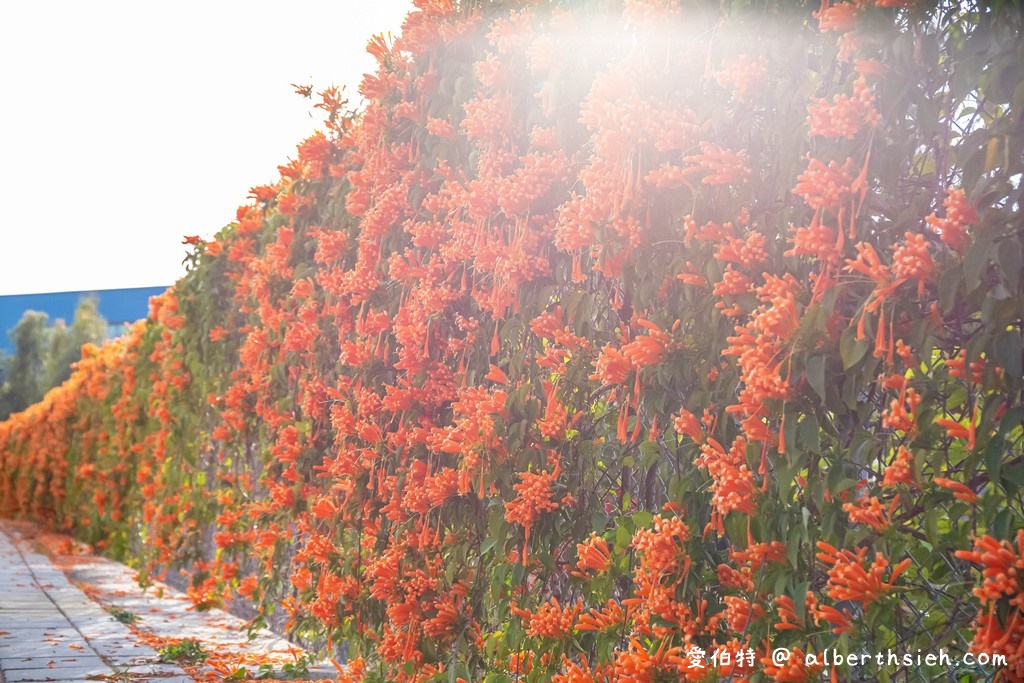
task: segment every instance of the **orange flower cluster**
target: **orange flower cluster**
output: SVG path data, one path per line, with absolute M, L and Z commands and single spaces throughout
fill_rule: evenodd
M 865 124 L 874 128 L 881 120 L 881 115 L 875 108 L 875 98 L 865 78 L 862 76 L 854 81 L 852 97 L 845 94 L 838 94 L 831 103 L 825 100 L 819 100 L 810 106 L 807 122 L 811 136 L 855 138 Z
M 525 547 L 529 546 L 531 530 L 542 514 L 556 510 L 559 506 L 571 502 L 571 496 L 565 495 L 560 503 L 553 500 L 554 495 L 553 486 L 559 475 L 559 469 L 557 465 L 554 472 L 545 471 L 537 473 L 527 471 L 519 473 L 520 483 L 513 486 L 518 496 L 505 504 L 505 518 L 508 522 L 522 525 L 525 533 Z M 524 547 L 523 563 L 526 564 L 527 554 Z
M 897 564 L 893 569 L 888 581 L 883 581 L 882 577 L 891 564 L 881 553 L 876 553 L 875 559 L 868 569 L 864 569 L 868 549 L 862 547 L 855 552 L 848 550 L 840 550 L 820 540 L 816 545 L 820 551 L 817 555 L 818 559 L 829 566 L 828 596 L 835 601 L 847 600 L 860 602 L 864 609 L 881 598 L 883 594 L 892 588 L 896 580 L 910 565 L 912 561 L 909 557 Z
M 563 608 L 553 596 L 548 602 L 540 605 L 534 612 L 513 608 L 513 612 L 523 618 L 528 634 L 532 637 L 558 639 L 564 638 L 572 632 L 578 616 L 582 608 L 582 604 L 577 602 L 576 606 Z
M 963 560 L 981 565 L 983 580 L 980 586 L 974 589 L 974 593 L 982 603 L 977 616 L 976 632 L 971 648 L 974 653 L 1000 654 L 1006 657 L 1006 671 L 1013 680 L 1024 680 L 1024 595 L 1018 578 L 1024 570 L 1024 529 L 1017 532 L 1014 545 L 1005 540 L 999 541 L 987 535 L 974 540 L 975 549 L 957 551 L 956 556 Z M 1001 602 L 1009 603 L 1010 613 L 1003 619 L 998 618 L 994 612 Z
M 961 188 L 950 188 L 944 201 L 945 217 L 940 218 L 934 213 L 926 218 L 929 228 L 948 246 L 956 252 L 963 252 L 968 243 L 967 227 L 977 222 L 978 216 L 976 211 L 967 200 L 965 191 Z
M 762 678 L 807 681 L 822 674 L 797 654 L 837 634 L 861 645 L 863 610 L 871 609 L 872 638 L 894 638 L 897 594 L 925 614 L 932 596 L 913 580 L 893 590 L 903 572 L 934 578 L 957 573 L 951 546 L 1000 509 L 998 528 L 1021 521 L 1011 490 L 1019 478 L 1019 242 L 1012 200 L 977 208 L 970 201 L 1016 182 L 992 175 L 979 187 L 961 136 L 903 139 L 928 112 L 902 88 L 919 63 L 962 42 L 935 34 L 945 20 L 905 1 L 823 1 L 815 22 L 776 3 L 755 20 L 732 2 L 708 11 L 677 0 L 628 0 L 622 3 L 469 3 L 417 0 L 398 38 L 370 41 L 377 68 L 359 88 L 367 105 L 355 116 L 337 88 L 321 93 L 322 131 L 302 143 L 275 183 L 255 187 L 233 223 L 208 242 L 190 238 L 189 271 L 122 340 L 86 352 L 68 383 L 0 426 L 0 513 L 40 518 L 138 561 L 143 577 L 182 570 L 198 605 L 238 603 L 314 642 L 349 643 L 355 657 L 343 680 L 478 680 L 490 675 L 568 682 L 751 679 L 750 665 L 692 660 L 719 651 L 754 651 Z M 963 558 L 985 566 L 975 645 L 1008 652 L 1021 644 L 1015 578 L 1021 549 L 987 539 Z M 940 210 L 920 191 L 933 161 L 951 187 Z M 919 517 L 962 507 L 979 502 L 969 515 L 920 530 Z M 789 664 L 770 662 L 771 641 L 795 648 Z M 947 62 L 928 71 L 950 97 Z M 761 30 L 766 18 L 792 29 L 783 39 Z M 1009 150 L 1008 116 L 989 127 Z M 896 157 L 910 148 L 924 161 Z

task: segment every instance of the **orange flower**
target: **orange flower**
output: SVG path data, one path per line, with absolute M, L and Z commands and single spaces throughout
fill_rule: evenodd
M 620 350 L 616 349 L 610 344 L 606 344 L 602 350 L 596 362 L 595 372 L 589 378 L 593 380 L 598 380 L 605 384 L 619 384 L 624 383 L 627 375 L 633 368 L 632 362 Z
M 240 583 L 237 589 L 238 594 L 245 597 L 252 597 L 258 587 L 258 579 L 253 576 L 246 576 Z
M 970 504 L 975 504 L 981 499 L 974 490 L 962 483 L 943 477 L 935 477 L 933 480 L 935 484 L 943 488 L 953 491 L 954 497 Z
M 874 106 L 875 98 L 869 87 L 865 78 L 862 76 L 854 81 L 854 91 L 852 97 L 844 93 L 837 95 L 832 102 L 825 100 L 818 100 L 809 105 L 807 122 L 812 136 L 854 138 L 864 125 L 875 127 L 881 120 L 881 116 Z
M 592 608 L 580 617 L 576 629 L 582 631 L 604 631 L 614 628 L 622 628 L 627 622 L 632 613 L 632 608 L 623 609 L 621 603 L 609 598 L 605 607 L 599 610 Z
M 856 26 L 861 3 L 855 0 L 839 2 L 829 7 L 825 0 L 820 11 L 814 13 L 815 18 L 819 19 L 819 27 L 822 32 L 830 31 L 844 33 L 853 30 Z
M 697 165 L 709 174 L 702 179 L 702 183 L 716 185 L 736 185 L 746 183 L 751 175 L 747 156 L 744 151 L 733 152 L 708 142 L 700 142 L 701 154 L 684 157 L 685 161 Z
M 980 586 L 974 588 L 974 593 L 982 603 L 977 614 L 975 636 L 971 646 L 972 652 L 1005 655 L 1007 664 L 1006 671 L 1017 680 L 1024 678 L 1024 623 L 1022 608 L 1024 604 L 1024 595 L 1019 577 L 1024 575 L 1024 530 L 1019 530 L 1014 543 L 997 540 L 987 535 L 974 540 L 974 551 L 960 550 L 955 553 L 959 559 L 981 565 L 983 580 Z M 1005 617 L 995 613 L 996 608 L 1009 602 L 1009 610 Z
M 885 470 L 882 483 L 882 488 L 888 488 L 901 484 L 914 485 L 912 468 L 913 456 L 904 446 L 900 446 L 894 460 Z
M 967 226 L 974 224 L 978 221 L 978 215 L 976 211 L 969 203 L 963 188 L 950 188 L 944 201 L 945 217 L 940 218 L 934 213 L 927 217 L 926 221 L 933 232 L 937 234 L 945 244 L 955 251 L 963 253 L 968 242 Z
M 682 657 L 682 648 L 678 646 L 669 647 L 669 638 L 664 638 L 653 655 L 635 638 L 631 638 L 627 650 L 616 653 L 614 669 L 616 681 L 623 683 L 654 683 L 670 675 L 677 676 L 676 680 L 683 680 L 688 661 Z
M 577 545 L 578 560 L 577 564 L 578 570 L 572 573 L 581 578 L 588 578 L 591 570 L 599 574 L 608 571 L 612 562 L 608 543 L 604 538 L 592 533 L 589 539 Z
M 705 437 L 704 430 L 696 416 L 684 408 L 681 408 L 678 415 L 674 418 L 674 425 L 678 434 L 688 436 L 696 442 L 699 443 L 703 441 Z
M 831 606 L 820 606 L 813 611 L 816 625 L 822 621 L 832 625 L 832 634 L 839 635 L 848 632 L 852 629 L 852 615 L 846 607 L 841 611 Z
M 866 524 L 877 532 L 882 533 L 889 527 L 890 519 L 899 503 L 899 495 L 896 495 L 887 510 L 882 505 L 876 496 L 858 498 L 857 503 L 845 503 L 842 507 L 849 517 L 852 524 Z
M 975 449 L 976 431 L 976 426 L 974 420 L 969 421 L 967 426 L 958 421 L 946 418 L 935 419 L 935 424 L 945 428 L 949 437 L 956 438 L 962 438 L 967 440 L 967 447 L 969 451 Z M 975 418 L 977 418 L 979 408 L 975 407 Z
M 573 608 L 563 608 L 554 596 L 548 602 L 540 605 L 535 612 L 531 612 L 517 608 L 512 608 L 512 612 L 524 619 L 527 635 L 531 637 L 558 639 L 568 636 L 572 631 L 577 617 L 582 610 L 582 604 L 579 600 Z
M 794 601 L 790 596 L 783 595 L 775 598 L 775 601 L 780 622 L 774 625 L 775 630 L 804 630 L 806 627 L 806 620 L 798 617 L 796 613 L 796 606 Z M 808 590 L 805 600 L 805 614 L 813 614 L 817 605 L 817 600 L 813 593 Z
M 908 558 L 899 563 L 892 571 L 888 581 L 883 581 L 882 576 L 889 567 L 889 562 L 881 553 L 877 553 L 874 561 L 868 569 L 863 568 L 868 549 L 864 547 L 859 548 L 856 553 L 849 550 L 838 550 L 825 542 L 819 541 L 817 558 L 824 563 L 831 566 L 829 570 L 828 593 L 829 597 L 836 601 L 850 600 L 861 602 L 865 609 L 872 603 L 878 601 L 894 584 L 896 580 L 910 565 L 912 560 Z
M 532 528 L 541 514 L 555 510 L 559 507 L 559 503 L 552 500 L 554 493 L 552 488 L 561 470 L 557 464 L 553 472 L 544 471 L 540 473 L 525 471 L 518 474 L 520 482 L 513 486 L 517 493 L 517 497 L 505 504 L 505 519 L 511 523 L 517 523 L 524 527 L 525 533 L 524 551 L 522 561 L 526 565 L 528 547 Z

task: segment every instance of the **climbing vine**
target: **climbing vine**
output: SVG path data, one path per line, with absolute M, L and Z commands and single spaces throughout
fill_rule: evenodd
M 418 0 L 398 39 L 369 41 L 379 67 L 359 88 L 366 105 L 356 112 L 336 88 L 320 93 L 323 129 L 301 144 L 274 184 L 258 187 L 213 242 L 194 239 L 187 276 L 151 304 L 150 316 L 118 341 L 88 350 L 70 381 L 0 426 L 0 512 L 40 517 L 136 562 L 147 576 L 184 568 L 198 605 L 244 604 L 302 637 L 351 648 L 344 681 L 811 681 L 828 674 L 844 680 L 1024 679 L 1024 628 L 1017 571 L 1024 568 L 1021 179 L 1024 157 L 1021 16 L 1009 2 L 691 2 L 684 0 L 469 2 Z M 828 649 L 851 653 L 947 651 L 961 657 L 953 667 L 870 661 L 837 667 L 810 656 Z M 967 665 L 966 651 L 1005 656 L 1003 666 Z M 783 646 L 794 654 L 787 662 L 769 656 Z

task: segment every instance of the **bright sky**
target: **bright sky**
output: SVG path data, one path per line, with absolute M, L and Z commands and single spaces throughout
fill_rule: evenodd
M 312 101 L 297 96 L 290 84 L 346 85 L 351 101 L 359 102 L 357 87 L 363 73 L 375 67 L 364 46 L 373 33 L 398 32 L 412 0 L 299 0 L 294 2 L 181 0 L 165 3 L 129 1 L 65 2 L 8 2 L 0 7 L 0 165 L 0 295 L 168 285 L 183 274 L 183 234 L 210 236 L 232 220 L 251 187 L 277 179 L 276 167 L 295 155 L 295 145 L 314 131 L 319 119 L 310 117 Z

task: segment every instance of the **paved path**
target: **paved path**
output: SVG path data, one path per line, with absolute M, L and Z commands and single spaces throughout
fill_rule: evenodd
M 196 680 L 221 681 L 227 666 L 232 672 L 245 665 L 253 675 L 260 662 L 274 661 L 278 670 L 283 662 L 294 661 L 296 647 L 266 631 L 250 642 L 241 628 L 244 622 L 219 610 L 195 612 L 182 594 L 161 585 L 144 593 L 137 585 L 130 569 L 110 560 L 91 556 L 77 558 L 67 569 L 71 579 L 46 556 L 37 551 L 30 539 L 22 539 L 9 522 L 0 527 L 0 683 L 115 681 L 151 681 L 163 683 L 191 683 Z M 186 637 L 202 642 L 206 650 L 218 654 L 209 661 L 221 663 L 219 673 L 214 666 L 185 669 L 161 662 L 155 646 Z M 114 619 L 109 611 L 115 606 L 139 617 L 133 628 Z M 309 669 L 313 679 L 333 679 L 337 673 L 332 668 Z M 89 594 L 105 603 L 99 604 L 74 584 L 87 586 Z
M 154 674 L 166 683 L 186 683 L 191 681 L 180 668 L 157 664 L 159 654 L 151 648 L 135 645 L 133 635 L 127 626 L 112 619 L 109 613 L 79 590 L 45 555 L 22 550 L 4 533 L 0 531 L 0 675 L 9 683 L 36 681 L 87 681 L 125 671 L 140 675 Z

